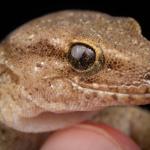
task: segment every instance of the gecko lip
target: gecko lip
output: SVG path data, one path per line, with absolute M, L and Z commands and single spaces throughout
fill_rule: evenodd
M 127 95 L 142 94 L 140 95 L 150 94 L 150 85 L 146 84 L 141 85 L 137 86 L 131 85 L 117 85 L 119 86 L 114 85 L 110 85 L 110 86 L 106 84 L 96 84 L 94 83 L 89 85 L 85 84 L 75 83 L 77 82 L 71 82 L 76 86 L 77 86 L 88 89 L 99 91 L 112 93 L 117 94 L 129 94 Z
M 120 95 L 128 95 L 132 96 L 131 95 L 135 96 L 137 95 L 142 96 L 146 96 L 150 98 L 150 86 L 145 84 L 146 85 L 138 86 L 132 86 L 134 85 L 128 86 L 124 85 L 118 86 L 113 86 L 103 85 L 105 84 L 101 85 L 95 84 L 91 86 L 92 85 L 89 85 L 85 84 L 87 85 L 77 83 L 70 80 L 69 80 L 74 88 L 80 90 L 91 91 L 99 93 L 113 94 Z
M 95 83 L 87 84 L 81 82 L 81 84 L 79 81 L 75 81 L 71 79 L 59 77 L 54 77 L 56 78 L 51 78 L 49 83 L 50 83 L 52 88 L 56 87 L 58 88 L 60 84 L 63 89 L 66 85 L 66 87 L 71 89 L 71 88 L 76 91 L 77 90 L 81 89 L 86 91 L 87 89 L 92 90 L 96 92 L 103 92 L 115 94 L 119 94 L 136 95 L 149 95 L 150 93 L 150 85 L 147 81 L 146 83 L 138 86 L 132 85 L 116 85 L 100 84 Z
M 102 91 L 100 88 L 93 88 L 83 85 L 81 85 L 69 79 L 65 78 L 56 78 L 52 80 L 53 79 L 47 79 L 46 83 L 48 80 L 50 81 L 50 85 L 48 88 L 47 86 L 42 84 L 44 86 L 35 86 L 38 87 L 38 90 L 34 90 L 33 89 L 32 94 L 34 94 L 27 97 L 29 91 L 23 92 L 25 91 L 22 91 L 22 95 L 24 92 L 24 96 L 23 96 L 26 100 L 29 99 L 37 106 L 42 109 L 46 111 L 49 111 L 55 113 L 63 113 L 79 111 L 94 111 L 108 106 L 119 105 L 130 105 L 134 104 L 138 105 L 143 104 L 148 104 L 150 101 L 150 94 L 149 92 L 145 93 L 139 92 L 139 93 L 126 91 L 126 93 L 117 92 L 104 90 L 104 87 Z

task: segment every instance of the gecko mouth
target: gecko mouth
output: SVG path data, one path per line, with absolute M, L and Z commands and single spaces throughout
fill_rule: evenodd
M 150 94 L 150 85 L 146 84 L 138 85 L 140 86 L 130 85 L 115 85 L 99 84 L 95 83 L 91 84 L 85 84 L 73 82 L 71 81 L 74 86 L 78 87 L 82 87 L 82 88 L 94 90 L 104 92 L 108 92 L 114 94 L 124 94 L 133 95 L 140 94 L 138 95 L 142 94 L 140 95 Z
M 53 130 L 74 124 L 74 123 L 79 122 L 90 116 L 97 111 L 108 106 L 116 105 L 147 104 L 150 102 L 150 93 L 144 93 L 146 94 L 138 93 L 131 94 L 123 93 L 117 93 L 108 91 L 104 91 L 94 88 L 90 88 L 86 86 L 82 86 L 70 80 L 66 79 L 64 84 L 64 79 L 56 79 L 51 82 L 51 87 L 46 89 L 45 87 L 40 87 L 41 89 L 37 93 L 34 91 L 32 96 L 22 90 L 21 100 L 23 104 L 26 100 L 26 102 L 34 105 L 31 107 L 22 107 L 26 109 L 20 113 L 19 111 L 18 117 L 16 114 L 15 117 L 13 127 L 21 131 L 28 132 L 41 132 L 46 131 Z M 32 108 L 36 107 L 37 111 Z M 27 111 L 29 112 L 29 116 L 27 115 Z M 30 109 L 31 110 L 27 110 L 27 108 Z M 51 121 L 53 123 L 51 126 Z
M 125 89 L 124 90 L 119 87 L 118 86 L 118 90 L 112 88 L 108 89 L 104 88 L 102 85 L 98 87 L 94 86 L 88 86 L 83 84 L 79 84 L 69 79 L 65 78 L 64 79 L 60 78 L 56 78 L 53 80 L 49 80 L 50 82 L 49 86 L 46 86 L 46 84 L 41 84 L 41 86 L 37 85 L 28 91 L 22 91 L 22 96 L 25 100 L 29 99 L 40 108 L 44 109 L 44 110 L 56 113 L 63 113 L 79 111 L 91 111 L 98 110 L 103 107 L 111 106 L 116 105 L 135 105 L 146 104 L 150 103 L 150 95 L 149 88 L 144 91 L 144 89 L 142 92 L 142 87 L 121 87 Z M 28 96 L 26 96 L 30 93 L 29 92 L 33 94 Z M 48 80 L 45 82 L 48 83 Z
M 150 101 L 150 86 L 146 84 L 144 84 L 140 86 L 136 86 L 132 85 L 128 86 L 124 85 L 118 86 L 112 86 L 95 84 L 90 85 L 77 83 L 70 80 L 71 83 L 73 87 L 79 90 L 84 92 L 85 93 L 95 92 L 99 94 L 100 95 L 107 95 L 107 94 L 114 97 L 116 99 L 120 97 L 128 97 L 132 99 L 134 97 L 138 97 L 144 99 L 149 99 L 149 103 Z

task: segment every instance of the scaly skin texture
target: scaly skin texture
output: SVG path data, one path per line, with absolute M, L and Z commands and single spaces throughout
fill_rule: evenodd
M 150 42 L 141 35 L 140 25 L 132 18 L 114 17 L 102 13 L 86 11 L 62 11 L 45 16 L 34 20 L 22 26 L 8 36 L 0 45 L 0 113 L 1 115 L 0 120 L 8 126 L 24 132 L 40 132 L 53 130 L 67 126 L 88 118 L 95 113 L 90 111 L 97 111 L 105 107 L 115 105 L 131 105 L 146 104 L 150 103 Z M 96 56 L 94 64 L 88 70 L 82 71 L 75 69 L 70 63 L 67 56 L 71 46 L 76 43 L 80 43 L 88 45 L 94 49 Z M 103 63 L 98 60 L 99 56 L 104 58 Z

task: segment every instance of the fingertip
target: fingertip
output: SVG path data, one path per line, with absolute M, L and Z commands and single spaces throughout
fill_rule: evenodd
M 140 150 L 140 148 L 129 138 L 117 130 L 114 129 L 108 126 L 102 124 L 100 125 L 91 124 L 87 123 L 83 123 L 75 126 L 71 128 L 63 129 L 65 130 L 58 131 L 51 135 L 41 149 L 42 150 L 78 150 L 85 150 L 90 149 L 97 150 L 101 149 L 102 150 Z

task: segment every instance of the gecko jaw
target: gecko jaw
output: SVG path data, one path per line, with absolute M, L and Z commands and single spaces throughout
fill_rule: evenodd
M 150 101 L 150 93 L 125 93 L 103 90 L 91 88 L 79 85 L 80 84 L 76 83 L 69 79 L 64 79 L 58 78 L 54 80 L 51 80 L 51 86 L 46 88 L 46 86 L 40 87 L 42 86 L 36 86 L 39 88 L 38 91 L 34 90 L 34 86 L 33 88 L 32 95 L 28 95 L 30 94 L 28 93 L 32 91 L 25 91 L 22 89 L 21 93 L 22 97 L 24 100 L 22 101 L 28 101 L 32 103 L 38 107 L 46 111 L 49 111 L 55 113 L 64 113 L 78 111 L 91 111 L 98 110 L 103 107 L 106 107 L 116 105 L 132 105 L 136 104 L 137 105 L 144 104 L 148 104 Z

